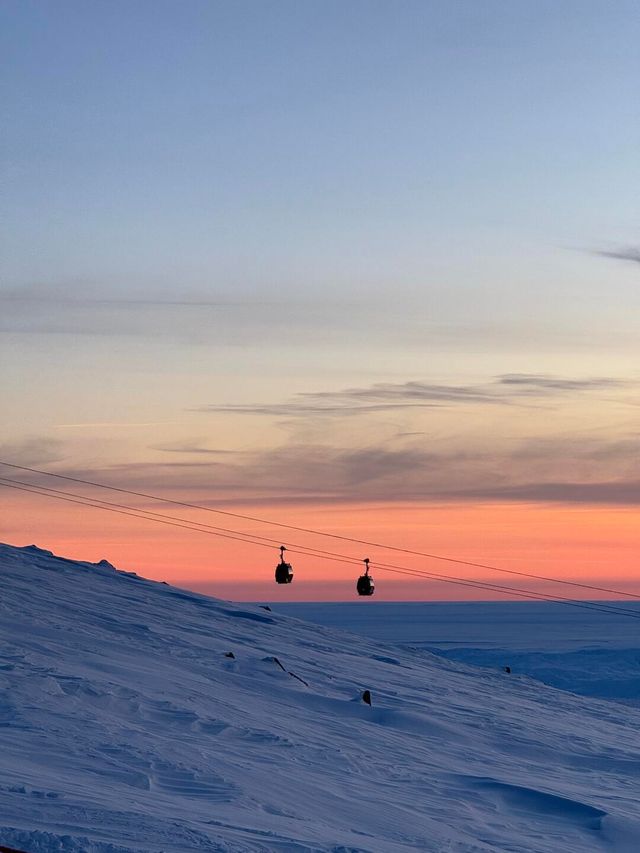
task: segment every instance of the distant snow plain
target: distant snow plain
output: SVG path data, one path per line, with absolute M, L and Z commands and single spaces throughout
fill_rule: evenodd
M 637 850 L 640 837 L 640 710 L 621 703 L 579 696 L 496 666 L 480 668 L 432 654 L 412 639 L 413 648 L 300 620 L 263 607 L 221 601 L 115 570 L 109 563 L 79 563 L 39 549 L 0 546 L 0 844 L 30 853 L 315 853 L 405 853 L 409 851 L 547 853 Z M 353 603 L 368 624 L 378 608 L 373 601 Z M 461 623 L 448 643 L 453 652 L 464 629 Z M 371 690 L 372 706 L 361 701 L 365 689 Z

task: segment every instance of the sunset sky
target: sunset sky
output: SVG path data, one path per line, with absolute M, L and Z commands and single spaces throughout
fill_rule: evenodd
M 0 460 L 275 521 L 533 573 L 640 592 L 638 565 L 640 498 L 640 280 L 639 151 L 640 17 L 636 0 L 411 0 L 318 2 L 5 0 L 0 7 L 3 120 L 0 277 Z M 107 559 L 123 568 L 232 599 L 351 599 L 357 567 L 297 556 L 293 585 L 277 589 L 272 579 L 278 551 L 4 489 L 0 489 L 0 541 L 37 545 L 80 559 Z M 0 476 L 100 498 L 351 556 L 579 598 L 587 591 L 414 557 L 51 480 L 0 466 Z M 494 593 L 375 571 L 380 599 L 500 597 Z

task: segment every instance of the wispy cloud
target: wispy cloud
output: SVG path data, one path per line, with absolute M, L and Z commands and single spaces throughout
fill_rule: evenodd
M 607 258 L 637 263 L 640 263 L 640 248 L 636 246 L 624 246 L 615 249 L 605 250 L 596 250 L 594 254 Z
M 504 373 L 482 384 L 455 385 L 419 382 L 381 383 L 339 391 L 300 394 L 287 403 L 269 406 L 213 407 L 207 411 L 264 413 L 273 416 L 297 416 L 281 444 L 253 449 L 227 449 L 210 446 L 211 437 L 189 436 L 162 442 L 158 434 L 147 461 L 85 469 L 71 463 L 70 444 L 43 438 L 33 438 L 0 447 L 0 459 L 38 467 L 55 467 L 57 472 L 140 491 L 220 503 L 331 502 L 335 503 L 437 501 L 520 501 L 640 504 L 640 435 L 628 429 L 572 427 L 573 417 L 558 419 L 558 434 L 551 432 L 553 421 L 545 416 L 532 419 L 517 405 L 560 405 L 571 414 L 571 403 L 578 395 L 590 399 L 634 387 L 631 381 L 609 377 L 580 377 Z M 351 425 L 324 419 L 317 426 L 318 414 L 347 414 L 433 406 L 454 408 L 454 417 L 429 409 L 423 418 L 407 416 L 408 430 L 403 416 L 357 422 L 358 429 L 344 428 Z M 104 442 L 82 436 L 78 439 L 84 458 L 104 458 Z M 487 418 L 488 406 L 503 406 Z
M 64 443 L 54 438 L 34 436 L 13 442 L 7 442 L 0 444 L 0 458 L 16 464 L 31 466 L 44 465 L 64 460 L 67 456 L 63 451 Z
M 179 337 L 204 332 L 218 326 L 223 328 L 230 315 L 246 322 L 247 308 L 243 301 L 223 293 L 185 293 L 176 288 L 171 292 L 131 294 L 114 292 L 106 293 L 104 288 L 71 284 L 47 287 L 38 285 L 0 289 L 0 331 L 27 334 L 62 334 L 112 336 L 172 334 Z M 251 304 L 251 311 L 259 312 L 259 303 Z
M 88 422 L 55 424 L 53 428 L 60 429 L 71 429 L 75 430 L 90 429 L 131 429 L 155 427 L 173 423 L 172 421 L 127 422 L 106 421 L 104 422 Z
M 480 445 L 460 447 L 454 440 L 435 445 L 419 437 L 408 447 L 395 443 L 374 443 L 355 449 L 332 444 L 290 443 L 276 448 L 158 463 L 152 462 L 87 469 L 66 465 L 55 465 L 56 472 L 144 492 L 157 493 L 214 505 L 249 503 L 379 503 L 461 501 L 517 501 L 640 505 L 640 435 L 628 435 L 612 440 L 571 436 L 525 439 L 505 447 L 500 439 Z
M 198 441 L 166 444 L 154 445 L 150 446 L 150 449 L 163 452 L 183 454 L 212 455 L 218 456 L 237 455 L 240 451 L 206 447 Z
M 626 388 L 631 384 L 629 380 L 606 377 L 571 378 L 550 376 L 537 374 L 505 374 L 496 378 L 496 385 L 505 386 L 515 391 L 515 395 L 533 395 L 540 396 L 553 394 L 557 392 L 583 392 Z
M 193 299 L 162 299 L 140 298 L 99 298 L 38 293 L 28 293 L 24 294 L 13 292 L 0 293 L 0 303 L 7 304 L 35 304 L 79 306 L 85 306 L 89 308 L 93 306 L 162 307 L 224 307 L 243 304 L 237 301 Z
M 224 285 L 198 290 L 158 288 L 132 294 L 121 287 L 82 286 L 74 283 L 67 285 L 0 288 L 0 332 L 37 335 L 41 334 L 126 337 L 134 335 L 148 337 L 166 336 L 177 339 L 237 346 L 248 342 L 273 341 L 274 329 L 287 330 L 280 340 L 287 342 L 304 339 L 313 330 L 326 335 L 326 329 L 344 329 L 353 313 L 345 310 L 347 303 L 327 300 L 320 302 L 247 292 L 238 293 L 238 288 Z
M 417 442 L 409 447 L 376 444 L 356 449 L 334 446 L 292 444 L 275 450 L 251 454 L 218 470 L 219 481 L 229 495 L 264 497 L 269 495 L 277 500 L 316 499 L 343 502 L 376 502 L 485 500 L 631 504 L 640 503 L 638 464 L 640 457 L 640 437 L 630 436 L 617 441 L 577 440 L 574 436 L 544 440 L 524 440 L 506 450 L 498 440 L 484 448 L 461 449 L 450 443 L 435 449 L 427 442 Z M 215 490 L 216 478 L 209 480 Z
M 403 383 L 377 383 L 365 388 L 355 388 L 326 392 L 301 392 L 288 401 L 266 404 L 262 403 L 238 405 L 208 404 L 196 410 L 202 412 L 263 415 L 281 417 L 330 416 L 381 412 L 405 409 L 439 407 L 443 406 L 488 404 L 507 405 L 534 398 L 549 399 L 565 394 L 623 389 L 631 384 L 629 380 L 605 377 L 569 378 L 537 374 L 503 374 L 488 383 L 479 385 L 450 385 L 411 381 Z
M 477 490 L 469 490 L 462 497 L 467 500 L 480 499 L 485 501 L 494 499 L 500 501 L 521 501 L 546 503 L 622 505 L 640 505 L 640 479 L 630 480 L 587 482 L 541 482 Z

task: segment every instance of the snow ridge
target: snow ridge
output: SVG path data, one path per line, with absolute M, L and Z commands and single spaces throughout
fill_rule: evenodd
M 37 548 L 0 545 L 0 845 L 31 852 L 139 853 L 166 851 L 316 851 L 390 853 L 409 851 L 635 851 L 640 833 L 640 711 L 573 695 L 520 678 L 437 658 L 426 651 L 401 649 L 250 606 L 221 601 L 115 570 L 108 562 L 80 563 Z M 372 707 L 361 701 L 364 689 L 371 689 Z

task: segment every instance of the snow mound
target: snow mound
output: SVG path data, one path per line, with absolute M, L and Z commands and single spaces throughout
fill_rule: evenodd
M 105 559 L 95 564 L 59 558 L 39 548 L 0 546 L 0 845 L 30 852 L 111 853 L 302 851 L 397 853 L 404 851 L 546 851 L 635 850 L 640 832 L 640 711 L 573 695 L 514 676 L 477 669 L 418 650 L 405 650 L 247 605 L 234 605 L 115 570 Z M 371 690 L 372 706 L 361 701 L 364 689 Z

